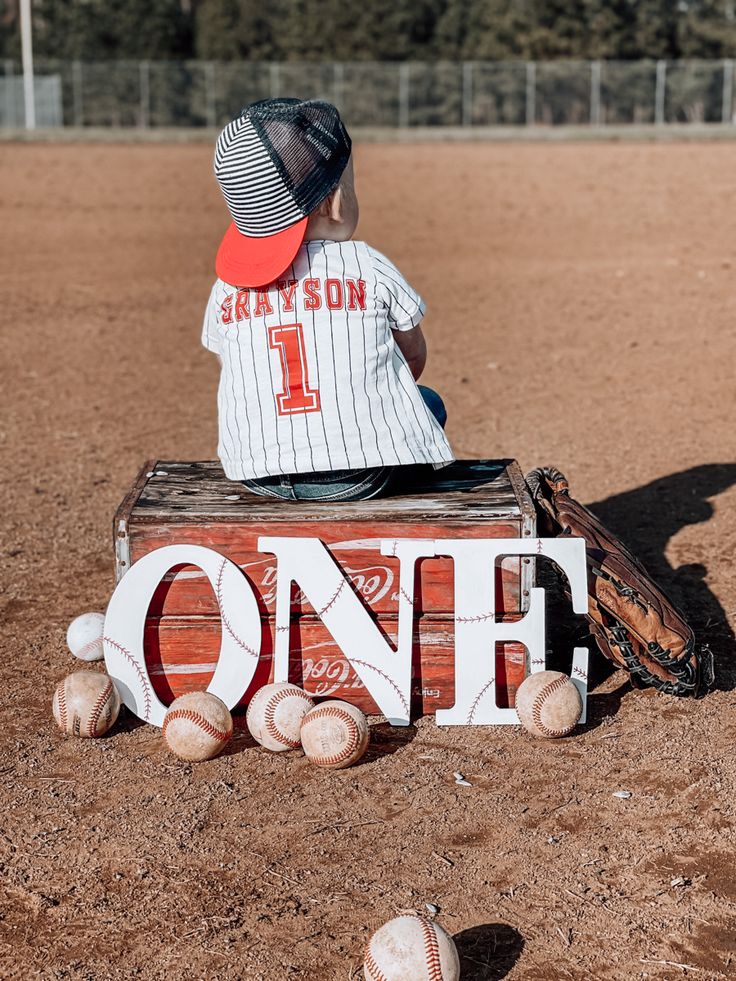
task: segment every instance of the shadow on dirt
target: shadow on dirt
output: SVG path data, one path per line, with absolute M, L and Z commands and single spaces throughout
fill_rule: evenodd
M 516 929 L 506 924 L 490 923 L 469 928 L 457 934 L 453 938 L 457 947 L 461 962 L 461 975 L 464 981 L 497 981 L 506 977 L 518 960 L 524 947 L 523 937 Z
M 357 765 L 359 766 L 393 754 L 407 745 L 415 738 L 417 731 L 415 725 L 403 726 L 393 726 L 388 723 L 378 723 L 370 726 L 370 732 L 371 740 L 368 748 L 364 756 Z
M 251 734 L 247 726 L 246 717 L 245 713 L 233 710 L 232 718 L 233 720 L 233 735 L 231 739 L 227 744 L 221 754 L 223 757 L 228 756 L 236 755 L 247 750 L 258 749 L 259 745 Z
M 621 539 L 642 562 L 654 580 L 682 610 L 695 632 L 698 644 L 707 643 L 713 650 L 716 676 L 715 687 L 725 691 L 736 687 L 735 637 L 722 606 L 707 584 L 707 557 L 703 552 L 694 556 L 695 561 L 674 569 L 666 557 L 667 544 L 680 530 L 689 525 L 708 522 L 715 512 L 710 500 L 736 483 L 736 463 L 702 465 L 661 478 L 639 488 L 619 494 L 589 505 L 591 511 L 616 535 Z
M 107 732 L 103 738 L 123 733 L 129 733 L 146 726 L 146 722 L 133 715 L 134 714 L 122 705 L 118 719 L 114 726 Z
M 586 731 L 597 728 L 609 718 L 617 715 L 622 699 L 634 689 L 627 677 L 618 687 L 609 691 L 594 691 L 589 696 L 587 702 L 587 721 L 585 725 Z M 605 660 L 595 646 L 595 641 L 591 638 L 589 648 L 593 652 L 592 661 Z M 611 662 L 605 661 L 603 667 L 608 671 L 612 673 L 615 669 Z

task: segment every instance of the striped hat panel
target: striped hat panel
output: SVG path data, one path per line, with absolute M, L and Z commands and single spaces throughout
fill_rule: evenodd
M 233 220 L 241 234 L 254 237 L 267 237 L 284 230 L 304 217 L 305 213 L 294 200 L 294 196 L 268 150 L 247 116 L 241 116 L 226 127 L 217 141 L 214 164 L 215 174 Z

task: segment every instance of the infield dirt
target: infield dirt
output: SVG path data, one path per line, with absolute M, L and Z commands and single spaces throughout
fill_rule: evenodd
M 76 613 L 105 607 L 113 586 L 110 517 L 145 458 L 212 459 L 216 446 L 216 361 L 198 344 L 201 319 L 212 279 L 213 256 L 226 221 L 206 146 L 0 146 L 0 318 L 4 361 L 1 408 L 3 625 L 0 852 L 0 977 L 11 979 L 358 979 L 368 932 L 393 915 L 434 903 L 461 950 L 464 980 L 716 979 L 736 977 L 734 623 L 735 619 L 736 471 L 734 436 L 736 215 L 733 180 L 736 144 L 358 146 L 355 169 L 362 208 L 360 234 L 395 261 L 428 301 L 429 383 L 444 395 L 450 412 L 449 435 L 459 456 L 518 457 L 524 469 L 550 462 L 568 474 L 574 492 L 628 543 L 686 611 L 716 655 L 720 690 L 695 703 L 632 690 L 623 673 L 610 675 L 590 696 L 590 724 L 566 741 L 541 743 L 514 729 L 438 730 L 430 717 L 403 733 L 376 722 L 372 749 L 363 764 L 343 772 L 320 771 L 298 755 L 275 756 L 252 746 L 241 719 L 227 755 L 194 767 L 167 754 L 158 731 L 127 719 L 101 741 L 67 741 L 53 729 L 50 706 L 54 683 L 77 666 L 64 646 L 65 628 Z M 452 771 L 462 771 L 473 787 L 456 786 Z

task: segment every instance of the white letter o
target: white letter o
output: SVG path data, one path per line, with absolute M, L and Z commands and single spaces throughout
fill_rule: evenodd
M 106 668 L 127 708 L 137 716 L 150 724 L 162 726 L 167 707 L 158 698 L 151 685 L 144 654 L 144 629 L 151 598 L 162 578 L 172 567 L 184 564 L 196 565 L 206 574 L 217 598 L 221 622 L 221 645 L 216 669 L 207 690 L 217 696 L 230 708 L 237 704 L 250 684 L 258 664 L 261 645 L 261 621 L 257 602 L 250 583 L 235 564 L 212 549 L 195 545 L 170 545 L 155 550 L 137 561 L 129 570 L 116 587 L 106 613 L 103 644 Z

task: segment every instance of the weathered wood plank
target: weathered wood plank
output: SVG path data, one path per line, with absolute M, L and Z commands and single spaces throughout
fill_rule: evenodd
M 123 574 L 129 569 L 131 564 L 129 534 L 129 522 L 130 516 L 144 488 L 155 465 L 155 460 L 148 460 L 140 470 L 135 481 L 118 508 L 113 519 L 113 539 L 114 547 L 116 580 L 120 579 Z
M 367 502 L 312 503 L 279 501 L 250 494 L 239 482 L 228 481 L 218 463 L 210 461 L 186 463 L 160 460 L 151 468 L 153 475 L 146 479 L 135 502 L 122 517 L 140 522 L 157 522 L 170 520 L 175 516 L 182 521 L 294 521 L 296 514 L 302 523 L 336 520 L 352 521 L 393 519 L 415 521 L 459 521 L 512 518 L 518 520 L 521 513 L 519 477 L 521 473 L 515 460 L 481 461 L 461 461 L 433 473 L 423 468 L 416 472 L 420 483 L 409 493 L 401 493 Z
M 214 672 L 220 645 L 220 621 L 210 617 L 152 617 L 147 621 L 145 633 L 146 662 L 156 694 L 166 705 L 183 692 L 205 689 Z M 292 621 L 290 652 L 290 680 L 317 697 L 344 698 L 369 713 L 377 713 L 377 707 L 323 624 L 313 616 Z M 413 714 L 433 713 L 438 708 L 450 707 L 454 700 L 454 621 L 439 617 L 423 617 L 414 622 Z M 501 707 L 513 706 L 516 690 L 526 674 L 526 652 L 521 644 L 506 643 L 498 646 L 496 657 L 497 699 Z M 263 646 L 256 678 L 241 702 L 245 706 L 256 689 L 272 679 L 273 620 L 263 620 Z M 392 645 L 397 643 L 397 620 L 382 617 L 379 624 Z

